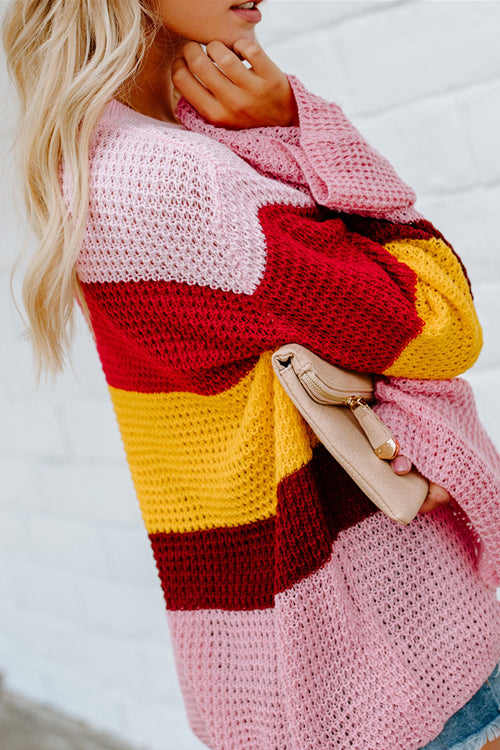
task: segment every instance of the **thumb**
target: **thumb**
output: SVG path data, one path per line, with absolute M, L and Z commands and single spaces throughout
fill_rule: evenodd
M 412 467 L 412 463 L 408 457 L 401 455 L 399 455 L 391 461 L 391 465 L 394 472 L 398 475 L 403 475 L 407 474 L 411 471 Z

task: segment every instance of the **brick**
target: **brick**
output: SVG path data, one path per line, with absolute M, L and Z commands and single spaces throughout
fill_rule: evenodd
M 300 59 L 300 67 L 299 78 L 310 90 L 328 100 L 333 101 L 345 108 L 350 105 L 350 93 L 343 70 L 343 64 L 337 52 L 337 48 L 334 41 L 335 31 L 316 31 L 312 34 L 285 39 L 270 49 L 269 54 L 271 58 L 283 71 L 293 73 L 297 71 L 296 61 Z M 323 73 L 328 69 L 328 77 Z
M 444 233 L 466 265 L 474 287 L 479 283 L 500 280 L 500 265 L 498 259 L 498 235 L 496 220 L 500 198 L 500 185 L 487 188 L 480 188 L 448 195 L 420 196 L 416 207 Z
M 152 582 L 150 586 L 127 584 L 115 581 L 109 582 L 100 579 L 87 577 L 79 582 L 78 586 L 84 601 L 88 626 L 103 633 L 107 632 L 136 637 L 154 637 L 165 632 L 167 625 L 164 600 L 159 582 Z
M 0 469 L 2 500 L 3 507 L 17 512 L 30 510 L 41 511 L 48 507 L 38 480 L 39 461 L 35 459 L 31 460 L 25 457 L 15 458 L 0 455 Z
M 19 560 L 12 567 L 12 576 L 17 598 L 20 602 L 29 608 L 57 618 L 72 620 L 77 623 L 82 620 L 83 610 L 83 605 L 75 586 L 74 573 L 52 567 L 45 567 L 31 561 Z
M 5 338 L 0 348 L 1 371 L 0 375 L 5 394 L 9 396 L 9 401 L 13 398 L 17 401 L 27 400 L 28 402 L 36 398 L 47 395 L 49 401 L 53 400 L 54 392 L 42 384 L 36 389 L 33 371 L 33 358 L 30 346 L 27 341 L 15 340 L 14 336 Z
M 123 698 L 123 713 L 126 718 L 126 734 L 130 741 L 146 747 L 150 750 L 165 750 L 172 748 L 176 750 L 206 750 L 206 746 L 200 742 L 192 732 L 188 724 L 184 708 L 179 695 L 179 702 L 175 704 L 165 704 L 159 701 L 139 701 L 135 698 Z
M 498 450 L 500 451 L 500 400 L 491 397 L 498 385 L 498 370 L 490 370 L 486 371 L 468 371 L 464 378 L 470 383 L 473 388 L 474 392 L 479 416 L 485 428 Z
M 47 698 L 48 685 L 47 672 L 47 665 L 46 661 L 36 655 L 30 654 L 18 649 L 14 650 L 11 646 L 6 652 L 2 654 L 2 670 L 5 682 L 5 688 L 17 692 L 25 697 L 35 701 L 44 702 Z
M 68 400 L 62 404 L 63 417 L 69 441 L 76 458 L 83 460 L 94 459 L 99 461 L 108 460 L 123 460 L 124 451 L 110 399 L 88 399 Z
M 347 85 L 351 90 L 356 114 L 369 113 L 392 107 L 398 107 L 421 98 L 437 95 L 448 90 L 491 80 L 500 75 L 500 57 L 497 51 L 500 22 L 500 3 L 465 1 L 459 4 L 443 2 L 404 3 L 388 8 L 385 13 L 365 14 L 350 19 L 337 28 L 337 42 L 345 64 Z M 439 118 L 439 102 L 436 100 L 436 118 Z
M 500 330 L 499 326 L 500 316 L 500 280 L 496 283 L 483 283 L 475 286 L 475 306 L 482 325 L 484 338 L 484 346 L 478 361 L 472 369 L 474 373 L 487 370 L 497 372 L 497 378 L 500 371 Z M 500 438 L 500 423 L 498 430 Z
M 10 180 L 3 178 L 0 182 L 0 220 L 2 228 L 2 251 L 0 255 L 0 273 L 10 276 L 11 269 L 22 248 L 22 244 L 25 238 L 25 229 L 26 221 L 24 217 L 24 208 L 20 199 L 17 205 L 14 198 Z M 15 170 L 13 155 L 8 153 L 14 138 L 14 128 L 10 127 L 11 123 L 6 121 L 8 116 L 2 107 L 2 128 L 0 132 L 0 145 L 3 174 L 13 174 Z M 10 294 L 7 284 L 1 294 Z M 0 65 L 0 70 L 5 66 Z M 15 100 L 15 94 L 11 98 Z
M 129 742 L 123 731 L 123 726 L 119 709 L 119 701 L 114 691 L 97 680 L 57 663 L 50 665 L 46 679 L 47 685 L 45 692 L 45 699 L 53 708 L 58 709 L 77 720 L 88 722 L 93 729 L 109 733 L 118 741 Z
M 57 518 L 46 518 L 39 515 L 31 514 L 26 523 L 26 542 L 29 546 L 32 559 L 46 565 L 60 566 L 64 569 L 79 572 L 91 572 L 106 577 L 107 571 L 106 561 L 98 531 L 80 521 L 61 520 Z
M 108 526 L 100 531 L 104 546 L 111 577 L 117 582 L 128 582 L 132 584 L 143 584 L 156 585 L 158 573 L 147 533 L 141 521 L 136 528 L 125 529 Z
M 96 630 L 87 629 L 83 640 L 84 644 L 85 659 L 82 661 L 81 670 L 83 674 L 99 683 L 103 687 L 110 690 L 116 687 L 125 688 L 129 691 L 134 691 L 136 684 L 143 679 L 142 662 L 139 652 L 137 639 L 128 637 L 120 636 L 115 633 L 103 633 Z
M 496 80 L 494 83 L 480 87 L 476 90 L 471 90 L 462 106 L 464 125 L 469 135 L 474 155 L 477 161 L 480 177 L 483 182 L 488 183 L 500 180 L 500 142 L 498 125 L 500 114 L 500 83 Z
M 73 661 L 78 660 L 78 644 L 80 631 L 73 625 L 67 623 L 56 617 L 38 611 L 29 606 L 11 600 L 2 602 L 2 629 L 4 636 L 9 643 L 13 653 L 31 654 L 36 658 Z
M 0 506 L 0 548 L 2 556 L 6 558 L 7 562 L 15 559 L 22 555 L 25 548 L 27 540 L 26 535 L 26 515 L 10 508 Z
M 14 397 L 53 401 L 57 399 L 72 397 L 77 398 L 83 395 L 98 397 L 105 399 L 109 398 L 109 394 L 94 342 L 79 310 L 76 309 L 76 320 L 72 351 L 74 371 L 68 365 L 65 371 L 58 375 L 55 388 L 44 380 L 36 388 L 33 370 L 33 357 L 30 342 L 21 339 L 24 328 L 20 317 L 15 309 L 11 298 L 8 274 L 4 273 L 0 275 L 0 329 L 2 344 L 0 350 L 1 380 L 7 392 Z
M 55 389 L 33 387 L 30 348 L 15 339 L 22 328 L 9 300 L 7 271 L 20 245 L 24 221 L 12 204 L 10 179 L 0 181 L 0 217 L 3 229 L 0 268 L 0 389 L 2 428 L 0 464 L 2 503 L 0 514 L 0 665 L 8 684 L 151 750 L 204 748 L 188 727 L 169 644 L 164 604 L 152 556 L 127 470 L 105 383 L 92 340 L 78 314 L 74 351 L 76 374 L 61 376 Z M 496 443 L 500 446 L 500 415 L 491 394 L 497 386 L 500 371 L 497 327 L 500 272 L 495 221 L 500 197 L 498 135 L 500 61 L 497 51 L 500 4 L 474 2 L 452 3 L 386 3 L 271 0 L 265 7 L 257 35 L 284 70 L 295 73 L 315 92 L 342 105 L 376 147 L 391 159 L 404 179 L 417 189 L 420 209 L 447 235 L 469 268 L 485 333 L 485 349 L 478 363 L 467 375 L 475 390 L 482 419 Z M 11 122 L 15 97 L 0 92 L 2 111 Z M 0 149 L 11 142 L 2 122 Z M 5 77 L 4 66 L 0 66 L 0 91 Z M 11 177 L 11 158 L 3 163 Z
M 17 594 L 13 578 L 12 571 L 14 564 L 10 556 L 8 551 L 3 551 L 0 555 L 0 596 L 5 597 L 11 597 L 15 598 Z M 0 666 L 2 664 L 0 656 Z M 0 515 L 0 524 L 2 519 Z M 0 639 L 1 637 L 1 629 L 0 631 Z
M 179 689 L 174 659 L 166 627 L 163 629 L 163 639 L 140 638 L 101 632 L 94 630 L 87 630 L 84 640 L 85 657 L 83 671 L 102 685 L 111 690 L 117 687 L 140 699 L 163 700 L 166 705 L 179 702 Z
M 457 190 L 475 186 L 479 180 L 479 173 L 469 139 L 469 135 L 461 117 L 460 109 L 453 100 L 448 99 L 440 103 L 439 118 L 435 116 L 435 102 L 423 101 L 395 110 L 391 110 L 373 117 L 360 119 L 358 126 L 369 142 L 388 158 L 402 177 L 418 193 L 438 193 Z
M 72 347 L 73 368 L 68 367 L 66 372 L 59 379 L 57 385 L 57 392 L 64 399 L 72 398 L 77 400 L 83 397 L 105 400 L 109 400 L 109 393 L 98 355 L 94 340 L 78 307 L 75 304 L 75 326 Z
M 36 386 L 33 371 L 33 357 L 30 344 L 26 341 L 21 341 L 14 338 L 1 346 L 0 353 L 2 364 L 1 378 L 7 392 L 15 398 L 56 400 L 78 399 L 84 397 L 95 397 L 103 399 L 110 398 L 95 347 L 93 341 L 85 342 L 83 332 L 73 340 L 72 354 L 74 362 L 74 372 L 67 366 L 66 370 L 58 375 L 54 385 L 43 380 Z
M 354 3 L 348 0 L 336 0 L 336 2 L 324 2 L 324 0 L 307 0 L 307 2 L 295 2 L 291 5 L 290 0 L 273 0 L 264 4 L 262 10 L 262 20 L 256 28 L 256 33 L 260 43 L 265 49 L 282 41 L 286 41 L 292 36 L 298 39 L 326 26 L 330 28 L 349 17 L 360 14 L 366 11 L 374 11 L 386 6 L 387 2 L 376 2 L 372 0 L 358 0 Z M 309 51 L 310 55 L 317 50 L 313 47 Z
M 0 402 L 0 423 L 2 427 L 0 434 L 0 455 L 51 458 L 63 458 L 68 455 L 68 450 L 64 440 L 63 433 L 55 402 L 47 403 L 34 399 L 30 401 L 20 400 L 4 400 Z
M 43 612 L 28 606 L 20 606 L 13 619 L 13 631 L 10 636 L 12 643 L 16 644 L 17 649 L 33 654 L 52 663 L 62 663 L 78 671 L 84 671 L 88 656 L 87 634 L 82 624 L 63 618 L 58 614 Z
M 0 287 L 1 291 L 0 298 L 0 329 L 2 333 L 2 340 L 7 340 L 14 342 L 22 332 L 23 326 L 20 317 L 15 308 L 10 289 L 10 267 L 0 272 Z M 2 234 L 2 250 L 5 243 L 4 237 Z
M 38 472 L 40 491 L 45 495 L 47 508 L 54 515 L 129 526 L 136 528 L 143 522 L 125 458 L 118 462 L 109 463 L 103 462 L 97 464 L 93 462 L 76 463 L 46 464 L 40 467 Z

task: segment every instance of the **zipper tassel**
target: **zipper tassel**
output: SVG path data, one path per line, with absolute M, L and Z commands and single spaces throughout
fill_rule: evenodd
M 344 393 L 336 393 L 331 387 L 327 389 L 324 383 L 308 370 L 300 374 L 300 380 L 311 397 L 319 403 L 324 404 L 349 406 L 354 416 L 365 434 L 377 457 L 384 460 L 390 460 L 396 457 L 399 451 L 399 445 L 389 429 L 371 408 L 363 397 L 354 395 L 346 397 Z
M 396 457 L 399 451 L 399 444 L 394 438 L 390 430 L 370 407 L 363 398 L 355 396 L 350 396 L 346 401 L 352 412 L 369 441 L 376 455 L 381 459 L 390 460 Z

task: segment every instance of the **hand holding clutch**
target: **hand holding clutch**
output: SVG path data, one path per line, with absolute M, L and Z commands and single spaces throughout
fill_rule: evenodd
M 375 505 L 392 519 L 407 525 L 417 514 L 427 497 L 429 488 L 428 482 L 414 470 L 402 475 L 395 474 L 388 462 L 397 455 L 398 445 L 388 428 L 371 409 L 367 403 L 373 399 L 373 380 L 369 374 L 352 372 L 332 365 L 298 344 L 289 344 L 281 347 L 273 354 L 272 361 L 275 372 L 281 384 L 297 408 L 323 444 Z

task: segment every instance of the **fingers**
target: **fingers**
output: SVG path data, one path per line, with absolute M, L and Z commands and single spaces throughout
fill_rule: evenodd
M 419 514 L 425 514 L 439 507 L 448 503 L 452 499 L 451 496 L 446 489 L 438 485 L 433 482 L 429 482 L 429 488 L 427 497 L 419 510 Z
M 245 59 L 251 64 L 253 72 L 260 77 L 267 78 L 273 75 L 279 75 L 281 72 L 278 66 L 271 60 L 258 43 L 244 38 L 240 38 L 233 43 L 233 50 L 239 55 Z
M 402 455 L 399 455 L 391 461 L 391 465 L 394 472 L 398 475 L 403 475 L 407 474 L 411 471 L 412 467 L 412 462 L 407 457 Z
M 184 58 L 190 71 L 206 88 L 219 97 L 224 96 L 228 98 L 235 94 L 232 84 L 245 88 L 250 87 L 254 74 L 248 70 L 236 54 L 220 41 L 212 41 L 206 47 L 206 54 L 197 42 L 188 42 L 183 49 Z
M 210 57 L 223 72 L 223 73 L 232 83 L 243 88 L 250 86 L 256 74 L 251 70 L 247 69 L 240 59 L 237 54 L 227 47 L 220 41 L 212 41 L 206 47 L 207 53 Z
M 183 55 L 188 68 L 193 75 L 209 90 L 217 89 L 229 81 L 224 73 L 218 69 L 208 54 L 209 45 L 213 51 L 212 42 L 207 46 L 207 55 L 197 42 L 188 42 L 183 48 Z M 238 60 L 239 65 L 243 64 Z
M 173 61 L 171 77 L 176 90 L 209 122 L 217 126 L 232 128 L 255 127 L 274 125 L 286 126 L 299 123 L 298 110 L 289 81 L 286 76 L 267 56 L 258 44 L 241 39 L 234 43 L 234 51 L 216 39 L 207 45 L 205 54 L 199 43 L 191 41 L 183 46 L 183 56 Z M 252 65 L 249 70 L 239 56 Z
M 451 501 L 451 496 L 447 490 L 433 482 L 429 482 L 428 494 L 419 510 L 419 514 L 425 514 Z M 405 456 L 399 455 L 391 461 L 391 466 L 394 472 L 398 475 L 404 475 L 409 473 L 412 468 L 412 462 Z
M 193 104 L 198 111 L 205 119 L 209 119 L 214 113 L 218 106 L 218 102 L 212 94 L 193 74 L 190 70 L 186 62 L 183 58 L 178 58 L 173 62 L 171 75 L 173 84 L 180 94 Z

